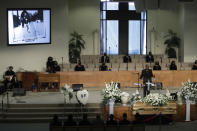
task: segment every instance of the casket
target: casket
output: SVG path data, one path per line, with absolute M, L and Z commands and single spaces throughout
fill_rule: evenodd
M 146 104 L 142 102 L 137 102 L 132 105 L 134 106 L 131 106 L 132 113 L 135 115 L 137 113 L 139 113 L 141 115 L 147 115 L 162 114 L 175 114 L 177 113 L 176 109 L 177 111 L 177 106 L 175 102 L 173 101 L 169 101 L 167 105 L 159 106 L 154 106 L 147 104 Z

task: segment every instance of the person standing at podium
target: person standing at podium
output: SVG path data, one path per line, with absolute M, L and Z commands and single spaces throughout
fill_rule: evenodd
M 151 69 L 149 69 L 149 65 L 147 63 L 145 66 L 145 70 L 144 68 L 141 73 L 140 79 L 143 79 L 144 89 L 143 88 L 143 93 L 144 97 L 150 93 L 149 89 L 148 88 L 147 82 L 152 82 L 152 77 L 154 77 L 154 76 Z

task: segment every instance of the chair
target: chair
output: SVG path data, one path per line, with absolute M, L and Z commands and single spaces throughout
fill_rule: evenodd
M 181 63 L 181 69 L 186 70 L 191 70 L 192 68 L 193 63 L 190 63 L 186 62 L 188 63 L 184 62 L 186 63 Z
M 95 56 L 95 57 L 92 62 L 95 64 L 100 63 L 100 58 L 99 57 L 101 56 Z
M 84 60 L 85 65 L 86 64 L 93 63 L 93 60 L 88 57 Z
M 128 63 L 128 69 L 129 71 L 133 71 L 136 70 L 136 66 L 135 63 Z
M 69 67 L 74 69 L 76 65 L 77 64 L 72 63 L 69 65 L 71 66 Z
M 120 67 L 119 63 L 112 63 L 112 71 L 118 71 L 119 69 L 119 65 Z
M 94 71 L 94 68 L 85 68 L 85 71 Z
M 172 63 L 170 62 L 175 61 L 175 63 L 179 63 L 178 62 L 177 58 L 167 58 L 169 59 L 169 63 Z
M 112 68 L 112 64 L 110 63 L 106 63 L 106 64 L 108 68 L 108 69 Z
M 113 57 L 111 59 L 110 57 L 110 62 L 113 63 L 118 63 L 118 58 L 114 57 Z
M 177 70 L 181 70 L 181 63 L 179 62 L 177 62 Z
M 70 64 L 63 64 L 63 68 L 62 71 L 68 71 L 68 69 L 70 66 Z
M 74 71 L 74 68 L 68 68 L 69 73 L 70 72 Z
M 169 63 L 169 59 L 167 58 L 162 58 L 162 63 Z
M 162 62 L 161 63 L 162 59 L 163 58 L 156 58 L 154 60 L 155 62 L 158 61 L 160 65 Z
M 127 68 L 128 64 L 131 64 L 129 63 L 120 63 L 119 71 L 126 70 L 127 70 Z
M 144 65 L 140 63 L 136 63 L 136 71 L 140 71 L 144 69 L 143 66 Z
M 161 63 L 161 70 L 168 70 L 167 63 Z

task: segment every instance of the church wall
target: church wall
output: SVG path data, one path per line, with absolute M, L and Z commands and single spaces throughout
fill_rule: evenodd
M 69 34 L 74 31 L 84 35 L 84 38 L 86 42 L 86 49 L 82 51 L 82 55 L 100 54 L 100 4 L 99 0 L 84 0 L 83 2 L 79 0 L 59 0 L 54 2 L 53 0 L 41 0 L 43 1 L 35 0 L 20 0 L 16 1 L 12 0 L 4 0 L 0 2 L 0 61 L 1 59 L 0 67 L 0 75 L 5 71 L 7 66 L 12 65 L 16 71 L 22 68 L 29 71 L 42 71 L 45 66 L 46 62 L 48 56 L 53 56 L 60 64 L 62 56 L 65 63 L 68 63 L 68 48 Z M 180 56 L 184 55 L 183 60 L 187 62 L 196 59 L 196 54 L 197 28 L 196 24 L 197 18 L 195 14 L 197 4 L 187 4 L 181 12 L 177 10 L 148 10 L 147 40 L 148 44 L 148 51 L 152 50 L 151 51 L 155 54 L 163 54 L 165 49 L 163 44 L 165 35 L 169 28 L 176 32 L 183 38 L 180 51 L 181 51 Z M 7 46 L 7 8 L 21 8 L 34 8 L 38 7 L 43 8 L 51 8 L 51 35 L 52 43 L 45 45 L 38 45 L 16 46 Z M 154 26 L 154 36 L 151 36 L 151 32 Z
M 197 1 L 196 1 L 191 4 L 185 4 L 185 13 L 184 22 L 185 20 L 184 25 L 184 61 L 187 62 L 192 62 L 197 59 L 197 25 L 196 27 L 197 21 L 197 14 L 196 16 L 197 8 Z
M 164 54 L 165 52 L 165 47 L 164 42 L 165 38 L 164 37 L 168 31 L 168 29 L 171 29 L 178 34 L 179 34 L 179 12 L 176 10 L 147 10 L 148 14 L 147 19 L 148 17 L 147 33 L 148 51 L 150 51 L 154 54 Z
M 86 55 L 99 54 L 100 50 L 100 1 L 98 0 L 83 0 L 83 2 L 80 0 L 69 0 L 69 29 L 71 34 L 74 31 L 79 32 L 77 33 L 83 34 L 83 37 L 86 43 L 85 48 L 82 52 L 82 55 Z
M 0 2 L 0 61 L 1 59 L 0 67 L 0 75 L 2 75 L 6 69 L 6 67 L 10 65 L 14 66 L 14 70 L 16 71 L 23 67 L 24 70 L 31 71 L 43 71 L 43 68 L 45 68 L 48 56 L 52 56 L 53 57 L 60 63 L 61 63 L 61 57 L 64 57 L 64 61 L 68 61 L 68 53 L 67 46 L 66 42 L 68 41 L 68 6 L 67 0 L 58 0 L 54 2 L 53 0 L 49 0 L 45 1 L 41 0 L 27 0 L 29 1 L 23 0 L 4 0 Z M 7 46 L 7 8 L 51 8 L 51 40 L 52 40 L 51 44 L 43 45 L 37 45 L 15 46 Z

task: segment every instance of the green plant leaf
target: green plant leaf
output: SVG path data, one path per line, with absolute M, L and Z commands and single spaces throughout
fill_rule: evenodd
M 81 50 L 84 49 L 85 49 L 85 41 L 83 39 L 83 35 L 80 34 L 75 31 L 70 34 L 71 37 L 69 41 L 69 60 L 72 64 L 73 60 L 75 62 L 78 60 L 76 59 L 80 59 Z

